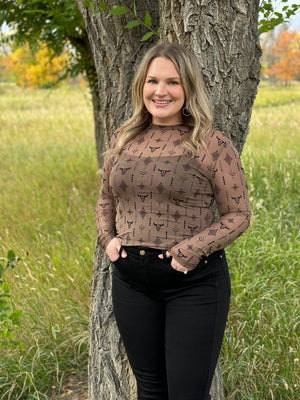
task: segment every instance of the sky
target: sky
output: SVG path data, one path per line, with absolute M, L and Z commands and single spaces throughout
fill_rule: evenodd
M 295 16 L 293 16 L 290 20 L 290 28 L 292 29 L 300 32 L 300 11 L 299 9 Z M 288 2 L 286 3 L 282 3 L 279 1 L 277 1 L 278 4 L 281 3 L 279 7 L 279 9 L 280 9 L 286 5 L 292 6 L 290 5 L 295 4 L 300 5 L 300 0 L 288 0 Z

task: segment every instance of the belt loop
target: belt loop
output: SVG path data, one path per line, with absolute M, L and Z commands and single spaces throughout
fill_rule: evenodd
M 163 258 L 165 261 L 167 259 L 166 252 L 166 250 L 162 250 Z

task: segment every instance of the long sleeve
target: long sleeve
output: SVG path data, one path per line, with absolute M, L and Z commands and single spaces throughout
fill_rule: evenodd
M 103 169 L 102 180 L 102 184 L 99 196 L 96 207 L 96 222 L 98 237 L 98 242 L 101 247 L 105 248 L 111 239 L 112 239 L 116 236 L 115 227 L 116 210 L 115 205 L 115 200 L 112 192 L 110 186 L 110 175 L 112 167 L 114 162 L 112 157 L 105 157 Z M 116 134 L 114 134 L 111 139 L 109 148 L 112 149 L 116 146 Z
M 207 256 L 215 251 L 226 247 L 245 231 L 249 225 L 250 221 L 250 208 L 247 188 L 242 163 L 236 150 L 229 140 L 223 143 L 222 150 L 214 153 L 215 163 L 206 168 L 211 172 L 210 182 L 213 192 L 213 196 L 217 206 L 220 216 L 219 220 L 208 227 L 199 233 L 192 237 L 180 242 L 169 250 L 172 256 L 181 264 L 187 268 L 192 269 L 195 267 L 203 256 Z
M 195 268 L 201 258 L 227 246 L 246 230 L 250 221 L 250 209 L 247 188 L 242 164 L 238 154 L 231 142 L 220 131 L 212 130 L 205 137 L 206 148 L 202 148 L 195 157 L 191 157 L 180 145 L 181 138 L 190 130 L 186 126 L 163 127 L 151 125 L 133 140 L 126 145 L 119 156 L 105 159 L 103 171 L 103 181 L 96 210 L 98 234 L 98 241 L 104 249 L 112 238 L 117 237 L 124 246 L 143 246 L 168 250 L 177 261 L 189 269 Z M 214 201 L 218 209 L 220 219 L 215 222 L 213 207 Z M 114 148 L 117 141 L 117 133 L 112 138 L 109 148 Z

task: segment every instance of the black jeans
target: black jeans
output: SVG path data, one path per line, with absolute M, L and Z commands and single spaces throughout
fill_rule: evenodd
M 112 293 L 114 312 L 118 327 L 125 346 L 128 358 L 137 381 L 138 400 L 210 400 L 209 392 L 214 372 L 220 351 L 230 302 L 230 281 L 225 254 L 223 250 L 214 253 L 207 258 L 203 258 L 196 268 L 186 274 L 174 270 L 170 265 L 171 259 L 160 260 L 158 256 L 162 250 L 135 247 L 124 247 L 128 255 L 125 259 L 119 258 L 114 264 Z

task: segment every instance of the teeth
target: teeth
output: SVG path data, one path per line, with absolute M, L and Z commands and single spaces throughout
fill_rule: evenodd
M 155 103 L 162 104 L 167 104 L 171 102 L 172 101 L 154 101 Z

